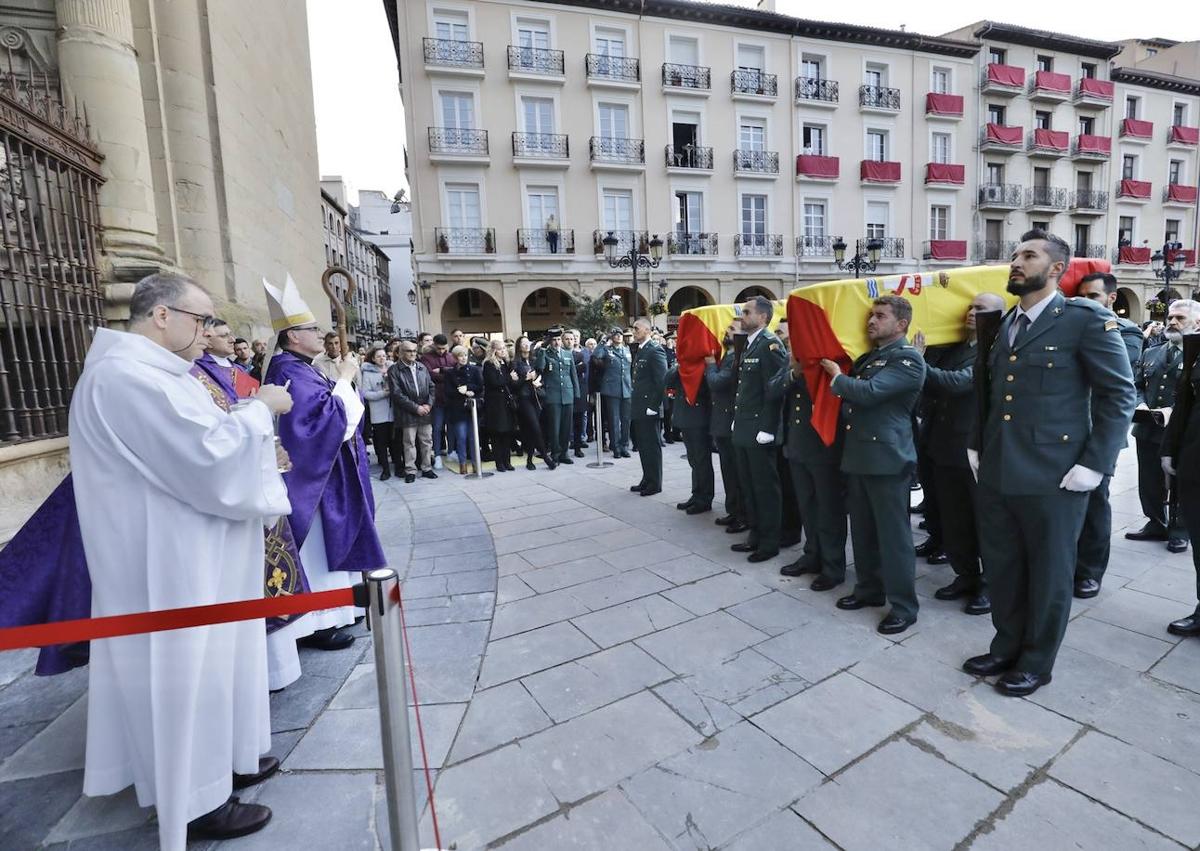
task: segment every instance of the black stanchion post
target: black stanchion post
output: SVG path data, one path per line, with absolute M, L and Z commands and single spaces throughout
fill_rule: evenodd
M 596 401 L 595 405 L 596 417 L 595 445 L 596 449 L 596 461 L 585 465 L 590 468 L 605 468 L 613 466 L 612 462 L 603 460 L 602 454 L 603 436 L 602 401 L 602 397 L 600 393 L 595 394 Z M 615 441 L 615 432 L 610 432 L 610 441 Z M 616 453 L 616 447 L 611 445 L 612 452 Z
M 493 472 L 486 472 L 482 470 L 481 461 L 481 453 L 478 424 L 478 410 L 477 399 L 473 397 L 468 399 L 471 414 L 473 443 L 472 447 L 475 472 L 465 477 L 471 479 L 481 479 L 492 476 Z

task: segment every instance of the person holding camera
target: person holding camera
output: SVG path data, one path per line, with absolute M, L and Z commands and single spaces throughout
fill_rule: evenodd
M 544 341 L 537 345 L 533 364 L 543 380 L 545 398 L 544 404 L 547 421 L 547 438 L 552 456 L 558 464 L 574 464 L 569 456 L 574 402 L 579 393 L 577 372 L 571 352 L 563 348 L 563 328 L 552 328 L 547 333 Z
M 599 388 L 604 416 L 607 422 L 610 436 L 610 449 L 615 458 L 630 458 L 630 429 L 632 410 L 632 361 L 629 349 L 625 345 L 623 332 L 617 327 L 610 331 L 606 342 L 597 346 L 592 355 L 592 361 L 602 368 Z

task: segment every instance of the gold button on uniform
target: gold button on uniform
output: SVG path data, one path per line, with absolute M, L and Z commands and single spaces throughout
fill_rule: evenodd
M 1063 435 L 1062 436 L 1062 440 L 1065 441 L 1069 441 L 1069 435 L 1065 434 Z
M 1010 421 L 1012 418 L 1011 414 L 1004 414 L 1003 416 L 1003 420 L 1006 421 Z
M 1005 401 L 1011 402 L 1013 400 L 1013 396 L 1010 394 L 1005 396 Z
M 1015 380 L 1013 375 L 1010 374 L 1006 376 L 1006 380 L 1009 382 L 1013 382 Z
M 852 426 L 849 424 L 848 423 L 845 427 L 845 430 L 850 430 Z
M 1014 354 L 1009 357 L 1010 362 L 1014 362 L 1017 360 L 1017 356 Z

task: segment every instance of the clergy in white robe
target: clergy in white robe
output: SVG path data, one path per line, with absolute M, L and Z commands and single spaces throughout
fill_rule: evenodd
M 291 513 L 274 446 L 273 414 L 290 408 L 289 396 L 279 388 L 263 388 L 261 400 L 227 414 L 188 371 L 203 347 L 202 324 L 213 308 L 208 295 L 188 279 L 157 274 L 140 282 L 132 298 L 131 333 L 97 330 L 70 407 L 70 455 L 82 539 L 93 587 L 92 614 L 103 616 L 262 598 L 263 518 Z M 133 784 L 141 806 L 156 806 L 162 849 L 184 849 L 190 821 L 221 809 L 223 822 L 248 832 L 265 824 L 270 810 L 240 803 L 229 809 L 233 773 L 252 774 L 259 770 L 259 757 L 271 747 L 264 622 L 260 619 L 100 640 L 92 643 L 84 791 L 87 795 L 111 795 Z

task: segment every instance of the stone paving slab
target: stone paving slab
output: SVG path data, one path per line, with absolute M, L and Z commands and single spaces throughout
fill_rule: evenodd
M 573 618 L 571 622 L 601 647 L 608 647 L 674 626 L 693 617 L 688 611 L 659 595 L 652 595 Z
M 537 851 L 578 849 L 584 851 L 607 848 L 616 849 L 636 849 L 640 851 L 668 851 L 672 848 L 643 818 L 619 791 L 608 791 L 568 810 L 562 815 L 543 823 L 499 846 L 506 851 Z
M 524 678 L 521 682 L 549 717 L 558 723 L 588 712 L 644 689 L 674 678 L 674 674 L 632 643 L 625 643 Z

